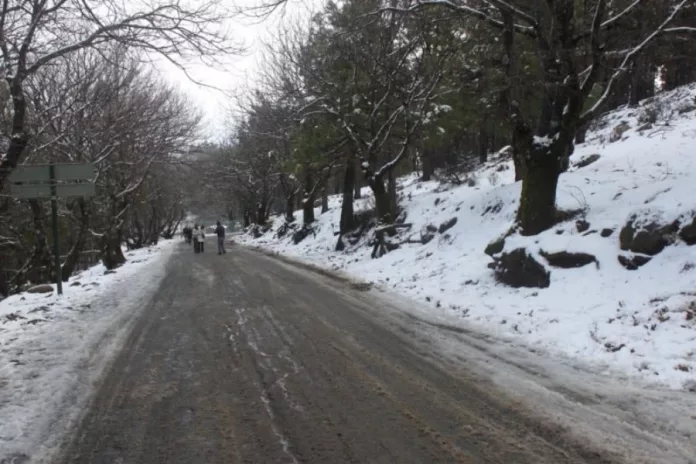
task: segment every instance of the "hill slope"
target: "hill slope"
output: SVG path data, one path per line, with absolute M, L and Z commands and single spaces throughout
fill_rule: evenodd
M 641 107 L 616 111 L 597 121 L 584 144 L 578 145 L 571 159 L 571 169 L 560 177 L 558 204 L 561 209 L 581 209 L 583 214 L 536 237 L 511 236 L 506 240 L 504 252 L 522 248 L 550 272 L 548 288 L 513 288 L 499 283 L 488 265 L 493 260 L 483 252 L 488 243 L 511 228 L 518 202 L 520 184 L 515 182 L 510 160 L 495 159 L 479 168 L 463 186 L 452 186 L 433 181 L 420 183 L 414 175 L 400 179 L 401 204 L 413 228 L 400 234 L 401 247 L 378 259 L 370 259 L 369 233 L 341 252 L 334 252 L 340 215 L 340 197 L 330 198 L 330 212 L 318 216 L 314 233 L 295 246 L 290 236 L 276 237 L 282 220 L 277 217 L 272 228 L 257 240 L 245 235 L 242 241 L 350 274 L 422 301 L 425 311 L 471 325 L 478 330 L 520 342 L 531 349 L 582 360 L 599 372 L 628 374 L 675 389 L 696 390 L 696 250 L 696 231 L 688 227 L 696 214 L 696 198 L 693 193 L 696 182 L 696 84 L 641 103 Z M 582 267 L 568 269 L 553 267 L 541 254 L 565 251 L 586 253 L 597 259 Z M 369 210 L 373 201 L 368 197 L 356 203 L 356 211 Z M 448 221 L 450 229 L 435 232 Z

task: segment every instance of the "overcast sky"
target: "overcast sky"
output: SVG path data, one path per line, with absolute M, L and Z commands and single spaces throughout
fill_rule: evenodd
M 282 11 L 276 11 L 273 15 L 261 22 L 247 17 L 240 17 L 229 23 L 230 27 L 235 38 L 243 42 L 247 50 L 242 56 L 231 56 L 225 59 L 224 69 L 205 66 L 198 63 L 188 63 L 188 72 L 195 80 L 221 90 L 213 89 L 198 85 L 187 78 L 185 74 L 170 63 L 162 61 L 157 65 L 165 78 L 181 87 L 184 91 L 203 111 L 205 131 L 208 138 L 217 139 L 225 135 L 225 127 L 229 124 L 230 116 L 234 114 L 234 95 L 249 87 L 254 87 L 254 81 L 260 65 L 263 42 L 273 41 L 273 33 L 283 21 L 295 20 L 308 17 L 312 8 L 320 4 L 322 0 L 290 0 Z M 258 6 L 264 0 L 226 0 L 230 6 L 241 6 L 245 7 Z

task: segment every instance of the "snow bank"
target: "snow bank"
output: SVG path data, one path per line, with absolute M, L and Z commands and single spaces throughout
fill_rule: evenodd
M 106 273 L 102 265 L 95 266 L 71 278 L 64 286 L 64 294 L 61 298 L 55 294 L 19 294 L 0 301 L 0 462 L 22 462 L 30 458 L 35 462 L 50 453 L 60 435 L 78 416 L 80 408 L 95 382 L 119 346 L 132 320 L 147 303 L 164 275 L 166 262 L 171 255 L 175 240 L 161 242 L 155 247 L 127 252 L 128 262 L 113 273 Z
M 447 317 L 455 323 L 468 323 L 478 330 L 521 343 L 527 348 L 589 363 L 595 371 L 607 374 L 624 373 L 641 385 L 649 384 L 677 389 L 696 389 L 696 319 L 688 308 L 696 302 L 696 248 L 678 240 L 637 270 L 629 271 L 619 263 L 619 231 L 631 216 L 638 222 L 658 219 L 661 223 L 693 217 L 696 206 L 693 191 L 696 180 L 696 115 L 695 104 L 696 84 L 663 95 L 636 108 L 621 109 L 598 120 L 587 136 L 587 142 L 576 147 L 569 171 L 561 176 L 557 201 L 561 209 L 582 209 L 590 229 L 579 232 L 574 219 L 535 237 L 512 236 L 506 241 L 505 251 L 524 246 L 530 253 L 565 251 L 591 253 L 598 262 L 576 269 L 551 269 L 551 286 L 544 289 L 510 288 L 497 283 L 487 265 L 492 259 L 482 252 L 488 243 L 511 228 L 518 203 L 520 184 L 514 182 L 512 162 L 495 159 L 478 169 L 469 185 L 453 187 L 434 182 L 419 182 L 414 175 L 400 179 L 401 203 L 413 228 L 400 236 L 417 242 L 427 225 L 438 226 L 456 216 L 455 225 L 426 244 L 408 243 L 376 260 L 370 259 L 371 248 L 367 244 L 370 234 L 340 253 L 334 251 L 340 216 L 340 195 L 330 198 L 330 212 L 319 216 L 313 233 L 295 246 L 289 235 L 279 238 L 275 235 L 283 219 L 276 218 L 272 229 L 259 239 L 243 236 L 240 241 L 351 274 L 423 302 L 423 311 Z M 357 201 L 356 212 L 368 210 L 374 203 L 365 188 L 367 198 Z M 598 154 L 599 160 L 584 166 L 590 156 Z

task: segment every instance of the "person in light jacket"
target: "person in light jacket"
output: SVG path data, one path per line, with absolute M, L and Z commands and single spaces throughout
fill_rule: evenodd
M 197 236 L 198 245 L 199 249 L 199 253 L 203 253 L 204 251 L 205 235 L 205 228 L 202 224 L 199 228 Z

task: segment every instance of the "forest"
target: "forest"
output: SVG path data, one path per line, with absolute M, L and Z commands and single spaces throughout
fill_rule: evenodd
M 274 214 L 293 226 L 299 239 L 312 231 L 316 205 L 328 210 L 328 195 L 342 195 L 340 228 L 336 246 L 365 220 L 353 210 L 364 186 L 375 195 L 371 220 L 388 230 L 400 221 L 401 208 L 395 180 L 415 171 L 423 180 L 436 179 L 456 184 L 467 182 L 468 174 L 493 153 L 504 152 L 514 160 L 515 178 L 523 185 L 513 228 L 523 235 L 538 235 L 572 213 L 555 207 L 558 178 L 568 167 L 568 157 L 596 118 L 605 112 L 696 81 L 696 4 L 686 0 L 350 0 L 326 2 L 305 21 L 285 21 L 265 48 L 263 66 L 251 89 L 242 90 L 234 103 L 238 110 L 222 140 L 202 141 L 200 112 L 193 101 L 157 76 L 150 64 L 153 54 L 179 65 L 189 55 L 222 56 L 240 51 L 218 26 L 223 18 L 213 2 L 198 2 L 189 11 L 176 2 L 159 1 L 139 12 L 110 0 L 111 8 L 99 9 L 96 1 L 4 1 L 0 15 L 0 41 L 5 86 L 0 87 L 0 295 L 16 293 L 27 285 L 55 281 L 100 261 L 110 270 L 125 262 L 124 247 L 139 248 L 173 236 L 188 213 L 211 209 L 246 227 L 264 228 Z M 21 164 L 93 162 L 97 170 L 96 197 L 59 199 L 62 275 L 53 275 L 48 200 L 12 198 L 6 186 L 13 170 Z M 261 16 L 276 14 L 283 1 L 251 13 Z
M 268 46 L 263 70 L 257 88 L 242 97 L 243 116 L 231 130 L 224 144 L 210 148 L 207 160 L 220 175 L 218 186 L 245 227 L 266 224 L 271 214 L 283 214 L 287 224 L 302 223 L 301 229 L 294 225 L 299 240 L 311 230 L 317 205 L 327 210 L 327 195 L 342 194 L 342 208 L 337 248 L 342 248 L 341 237 L 360 225 L 352 204 L 366 185 L 374 195 L 374 219 L 385 228 L 400 221 L 400 208 L 395 179 L 416 171 L 423 181 L 435 178 L 457 184 L 467 181 L 467 175 L 491 155 L 501 150 L 514 160 L 515 178 L 523 184 L 514 228 L 524 235 L 537 235 L 573 213 L 556 209 L 556 191 L 559 176 L 568 168 L 568 158 L 596 117 L 623 105 L 636 105 L 641 100 L 696 80 L 696 6 L 686 1 L 460 1 L 330 1 L 305 24 L 295 22 L 278 31 L 277 40 Z M 302 210 L 302 218 L 294 218 L 295 210 Z

